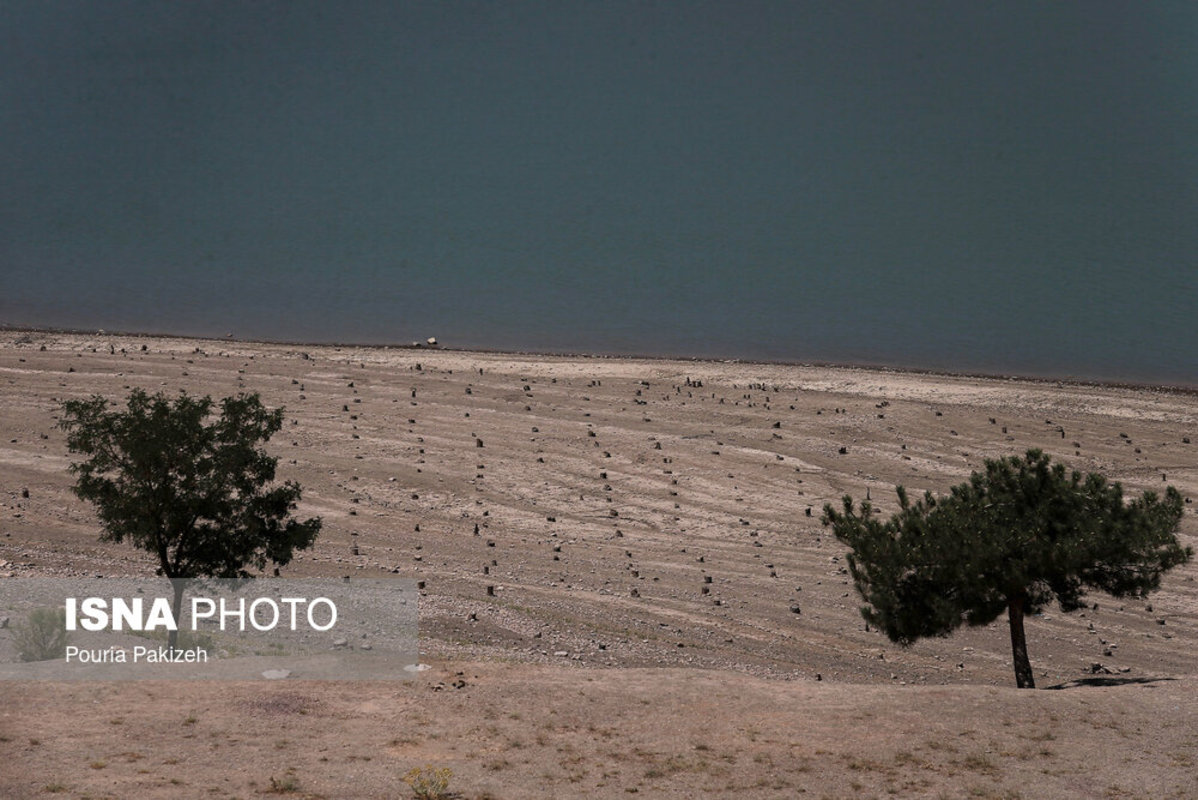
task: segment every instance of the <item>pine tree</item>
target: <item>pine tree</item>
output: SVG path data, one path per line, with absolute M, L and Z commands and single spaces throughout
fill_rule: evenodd
M 938 499 L 930 493 L 913 504 L 902 486 L 897 488 L 900 510 L 883 522 L 867 499 L 857 508 L 849 495 L 843 498 L 843 512 L 827 504 L 822 520 L 849 549 L 848 564 L 857 590 L 866 602 L 861 614 L 903 647 L 923 637 L 946 636 L 963 624 L 985 625 L 1007 612 L 1017 687 L 1035 688 L 1024 633 L 1024 618 L 1056 600 L 1063 612 L 1081 609 L 1086 590 L 1104 591 L 1117 597 L 1145 594 L 1158 588 L 1162 573 L 1191 559 L 1193 550 L 1180 544 L 1176 535 L 1183 512 L 1183 500 L 1175 488 L 1168 487 L 1163 498 L 1152 492 L 1126 503 L 1121 486 L 1094 472 L 1083 476 L 1033 449 L 1024 456 L 985 461 L 985 468 Z

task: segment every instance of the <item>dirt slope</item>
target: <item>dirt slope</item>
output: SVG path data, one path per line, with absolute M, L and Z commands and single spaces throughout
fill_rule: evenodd
M 60 400 L 97 393 L 121 399 L 131 387 L 224 396 L 248 390 L 287 410 L 287 425 L 271 444 L 283 477 L 305 486 L 302 512 L 326 519 L 319 543 L 284 571 L 289 575 L 402 575 L 426 582 L 421 601 L 422 652 L 437 667 L 408 685 L 0 685 L 0 745 L 16 797 L 61 784 L 68 796 L 251 796 L 293 767 L 301 791 L 328 797 L 404 797 L 403 771 L 426 762 L 451 766 L 462 796 L 699 796 L 937 796 L 1094 797 L 1184 797 L 1194 784 L 1194 656 L 1198 635 L 1198 566 L 1177 569 L 1148 602 L 1092 598 L 1097 607 L 1070 616 L 1051 611 L 1028 622 L 1029 648 L 1040 686 L 1073 686 L 1058 692 L 1015 693 L 1005 629 L 994 625 L 899 650 L 862 623 L 843 563 L 843 549 L 819 524 L 820 508 L 847 492 L 892 509 L 894 485 L 942 491 L 990 458 L 1040 447 L 1081 469 L 1099 469 L 1134 491 L 1174 484 L 1189 498 L 1198 487 L 1198 397 L 1163 391 L 826 368 L 247 344 L 229 342 L 5 332 L 0 341 L 0 575 L 150 574 L 153 565 L 136 550 L 97 542 L 94 514 L 69 493 L 68 457 L 54 414 Z M 189 765 L 184 784 L 170 785 L 170 758 Z M 1198 524 L 1189 508 L 1182 533 L 1193 544 Z M 1113 686 L 1076 685 L 1095 670 Z

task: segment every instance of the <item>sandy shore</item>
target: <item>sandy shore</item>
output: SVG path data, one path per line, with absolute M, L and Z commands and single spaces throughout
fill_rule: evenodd
M 433 671 L 400 687 L 341 684 L 235 689 L 157 684 L 149 704 L 142 685 L 0 686 L 0 753 L 21 766 L 6 796 L 38 796 L 59 783 L 68 796 L 167 797 L 252 796 L 292 770 L 299 795 L 331 797 L 402 797 L 400 775 L 417 763 L 451 766 L 462 797 L 678 796 L 808 796 L 1184 797 L 1193 787 L 1198 566 L 1181 567 L 1147 602 L 1094 597 L 1097 607 L 1071 616 L 1053 610 L 1028 623 L 1029 649 L 1039 686 L 1074 686 L 1065 692 L 1015 693 L 1006 629 L 993 625 L 901 650 L 863 625 L 843 562 L 843 548 L 819 525 L 820 508 L 847 492 L 891 510 L 896 484 L 942 492 L 989 458 L 1039 447 L 1081 469 L 1101 471 L 1136 492 L 1172 484 L 1189 498 L 1198 492 L 1197 396 L 1158 390 L 821 367 L 511 355 L 428 350 L 270 345 L 178 339 L 0 331 L 0 576 L 150 574 L 152 563 L 128 546 L 100 544 L 93 512 L 69 493 L 68 457 L 54 418 L 59 401 L 95 393 L 122 399 L 131 388 L 221 396 L 248 390 L 287 410 L 287 424 L 271 444 L 283 477 L 304 485 L 301 513 L 322 515 L 326 525 L 317 545 L 285 570 L 285 575 L 401 575 L 423 581 L 420 646 Z M 277 726 L 277 748 L 239 732 L 243 725 Z M 1115 686 L 1078 685 L 1097 663 Z M 172 758 L 195 767 L 182 784 L 172 784 Z M 1192 545 L 1198 530 L 1191 505 L 1181 531 Z M 320 741 L 326 762 L 312 756 L 300 737 Z M 272 697 L 283 705 L 263 717 L 252 709 Z

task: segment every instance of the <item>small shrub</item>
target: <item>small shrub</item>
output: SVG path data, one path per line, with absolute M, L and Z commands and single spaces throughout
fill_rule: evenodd
M 269 793 L 284 794 L 299 792 L 300 788 L 298 779 L 293 775 L 288 774 L 280 778 L 270 776 L 270 784 Z
M 446 800 L 450 797 L 449 790 L 449 783 L 453 773 L 450 768 L 434 768 L 430 765 L 425 767 L 415 767 L 405 774 L 403 780 L 410 786 L 418 800 Z
M 993 772 L 996 768 L 994 763 L 987 755 L 980 754 L 969 754 L 959 763 L 966 768 L 982 772 Z
M 64 609 L 41 608 L 33 610 L 25 622 L 14 625 L 13 640 L 22 662 L 30 662 L 41 661 L 64 658 L 68 639 Z

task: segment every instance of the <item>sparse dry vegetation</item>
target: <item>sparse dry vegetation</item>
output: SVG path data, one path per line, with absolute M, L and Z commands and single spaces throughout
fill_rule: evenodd
M 1010 657 L 1002 628 L 967 629 L 900 650 L 861 622 L 841 546 L 819 525 L 818 508 L 845 493 L 871 497 L 886 514 L 895 483 L 942 492 L 990 457 L 1023 453 L 1033 445 L 1141 491 L 1168 481 L 1190 499 L 1198 495 L 1192 440 L 1198 412 L 1195 396 L 1123 389 L 757 365 L 551 358 L 147 339 L 133 341 L 35 334 L 26 345 L 0 334 L 0 433 L 7 481 L 0 489 L 0 573 L 18 575 L 150 574 L 153 562 L 137 550 L 99 543 L 90 509 L 70 496 L 64 444 L 52 414 L 62 399 L 145 390 L 224 396 L 250 390 L 289 413 L 272 444 L 281 477 L 306 487 L 300 514 L 326 520 L 320 540 L 287 568 L 287 575 L 400 575 L 421 581 L 422 659 L 433 667 L 406 681 L 380 683 L 0 684 L 0 796 L 16 798 L 61 795 L 159 800 L 287 794 L 308 798 L 390 798 L 408 793 L 402 777 L 415 763 L 452 769 L 455 797 L 797 797 L 1186 798 L 1198 754 L 1193 653 L 1198 645 L 1198 569 L 1179 567 L 1150 600 L 1098 598 L 1072 616 L 1047 611 L 1028 628 L 1038 685 L 1061 690 L 1020 693 L 1009 686 Z M 1180 536 L 1194 542 L 1194 505 L 1186 504 Z

